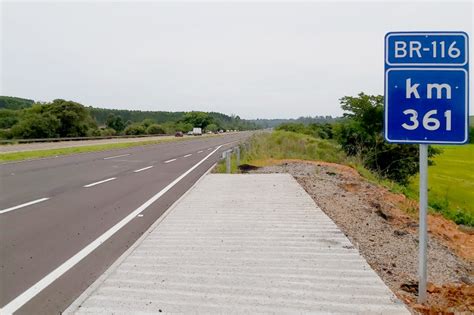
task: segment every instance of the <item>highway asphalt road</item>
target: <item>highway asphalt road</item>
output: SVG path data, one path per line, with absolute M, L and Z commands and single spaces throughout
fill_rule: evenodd
M 19 314 L 49 314 L 61 312 L 126 250 L 175 201 L 195 183 L 220 157 L 223 151 L 232 147 L 249 136 L 248 131 L 229 135 L 147 146 L 4 164 L 0 164 L 0 305 L 3 313 L 15 312 Z

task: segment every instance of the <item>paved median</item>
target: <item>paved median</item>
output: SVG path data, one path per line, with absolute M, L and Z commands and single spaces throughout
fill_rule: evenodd
M 230 175 L 212 174 L 205 177 L 168 211 L 167 215 L 125 254 L 68 309 L 66 313 L 122 313 L 127 314 L 143 312 L 216 313 L 283 313 L 304 312 L 409 314 L 406 308 L 392 293 L 339 229 L 315 204 L 311 198 L 291 176 L 286 174 Z

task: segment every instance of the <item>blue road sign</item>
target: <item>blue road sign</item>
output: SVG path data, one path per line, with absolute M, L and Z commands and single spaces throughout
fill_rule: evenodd
M 408 32 L 406 33 L 388 33 L 385 40 L 385 138 L 388 142 L 428 144 L 432 143 L 447 144 L 462 144 L 468 141 L 468 44 L 467 34 L 460 32 Z

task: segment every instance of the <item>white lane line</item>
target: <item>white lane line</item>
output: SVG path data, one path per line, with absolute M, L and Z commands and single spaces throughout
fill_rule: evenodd
M 210 151 L 208 150 L 212 150 L 212 148 L 208 148 L 207 150 Z
M 124 155 L 120 155 L 108 157 L 102 158 L 105 160 L 112 159 L 116 158 L 123 157 L 131 155 L 132 154 L 122 154 Z
M 95 186 L 106 182 L 111 181 L 116 179 L 115 177 L 111 177 L 113 178 L 109 178 L 101 181 L 96 182 L 86 185 L 82 186 L 85 188 L 87 188 Z
M 39 203 L 47 200 L 51 198 L 42 198 L 40 199 L 39 199 L 22 204 L 12 207 L 6 209 L 0 210 L 0 214 L 1 214 L 15 210 L 21 208 L 31 205 Z
M 165 163 L 169 163 L 177 160 L 175 159 L 171 159 L 164 162 Z
M 0 311 L 1 314 L 12 314 L 33 298 L 44 289 L 69 270 L 106 241 L 129 222 L 133 220 L 141 213 L 190 173 L 205 161 L 219 149 L 216 149 L 210 153 L 205 157 L 177 178 L 131 213 L 107 231 L 76 254 L 70 258 L 28 289 L 4 306 Z
M 134 171 L 136 173 L 149 169 L 154 167 L 152 166 L 147 166 L 149 167 L 145 167 Z
M 204 151 L 202 150 L 201 150 L 196 153 L 202 153 Z
M 192 156 L 192 154 L 188 154 L 186 155 L 182 156 L 185 158 L 191 156 Z

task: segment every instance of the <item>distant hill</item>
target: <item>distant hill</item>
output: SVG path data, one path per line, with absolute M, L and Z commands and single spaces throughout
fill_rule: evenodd
M 27 99 L 16 97 L 4 96 L 0 96 L 0 109 L 6 109 L 17 110 L 30 107 L 34 104 L 34 100 Z

